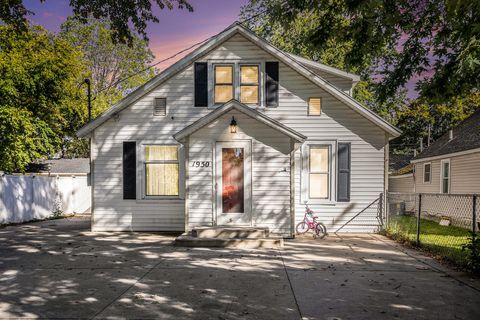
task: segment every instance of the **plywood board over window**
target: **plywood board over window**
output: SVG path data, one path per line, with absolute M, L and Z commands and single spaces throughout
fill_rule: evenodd
M 259 69 L 258 65 L 242 65 L 240 68 L 240 102 L 248 104 L 259 104 Z
M 215 80 L 214 99 L 215 103 L 224 103 L 230 101 L 233 97 L 233 65 L 215 65 Z
M 311 116 L 320 116 L 321 114 L 321 98 L 310 98 L 309 100 L 308 111 L 308 115 Z
M 179 192 L 179 177 L 178 147 L 174 145 L 151 145 L 149 146 L 145 146 L 145 179 L 146 185 L 145 192 L 146 196 L 178 196 Z

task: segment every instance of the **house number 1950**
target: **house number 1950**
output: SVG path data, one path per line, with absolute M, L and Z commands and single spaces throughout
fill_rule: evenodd
M 210 165 L 210 161 L 193 161 L 192 163 L 192 167 L 209 167 Z

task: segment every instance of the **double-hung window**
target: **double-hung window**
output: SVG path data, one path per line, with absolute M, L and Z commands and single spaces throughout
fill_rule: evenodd
M 259 104 L 259 69 L 258 65 L 240 65 L 240 102 L 247 104 Z
M 423 169 L 424 168 L 423 182 L 426 183 L 430 183 L 431 181 L 431 163 L 424 163 Z
M 233 65 L 215 65 L 214 70 L 214 100 L 215 104 L 229 102 L 233 97 L 234 92 L 233 81 Z
M 179 196 L 179 169 L 178 146 L 174 145 L 149 145 L 145 147 L 145 196 Z
M 444 193 L 449 193 L 450 191 L 450 161 L 451 160 L 447 159 L 441 161 L 441 192 Z
M 310 146 L 309 151 L 309 170 L 308 174 L 309 190 L 309 198 L 324 199 L 328 199 L 330 195 L 330 150 L 330 146 L 326 145 L 321 146 Z

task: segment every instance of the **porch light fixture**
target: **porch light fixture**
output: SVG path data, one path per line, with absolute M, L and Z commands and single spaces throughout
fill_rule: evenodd
M 232 115 L 232 119 L 230 123 L 230 133 L 237 133 L 237 123 L 234 117 Z

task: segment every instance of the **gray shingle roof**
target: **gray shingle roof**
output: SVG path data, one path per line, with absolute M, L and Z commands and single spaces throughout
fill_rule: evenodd
M 33 173 L 81 173 L 89 173 L 90 171 L 89 158 L 75 158 L 73 159 L 61 159 L 43 160 L 42 162 L 35 164 L 30 164 L 26 172 Z
M 410 155 L 390 154 L 389 159 L 389 170 L 390 172 L 394 172 L 410 164 L 410 160 L 414 157 L 411 155 Z
M 434 142 L 426 149 L 415 158 L 414 160 L 454 153 L 473 149 L 480 148 L 480 108 L 470 116 L 453 129 L 453 139 L 449 140 L 449 132 L 446 133 Z

